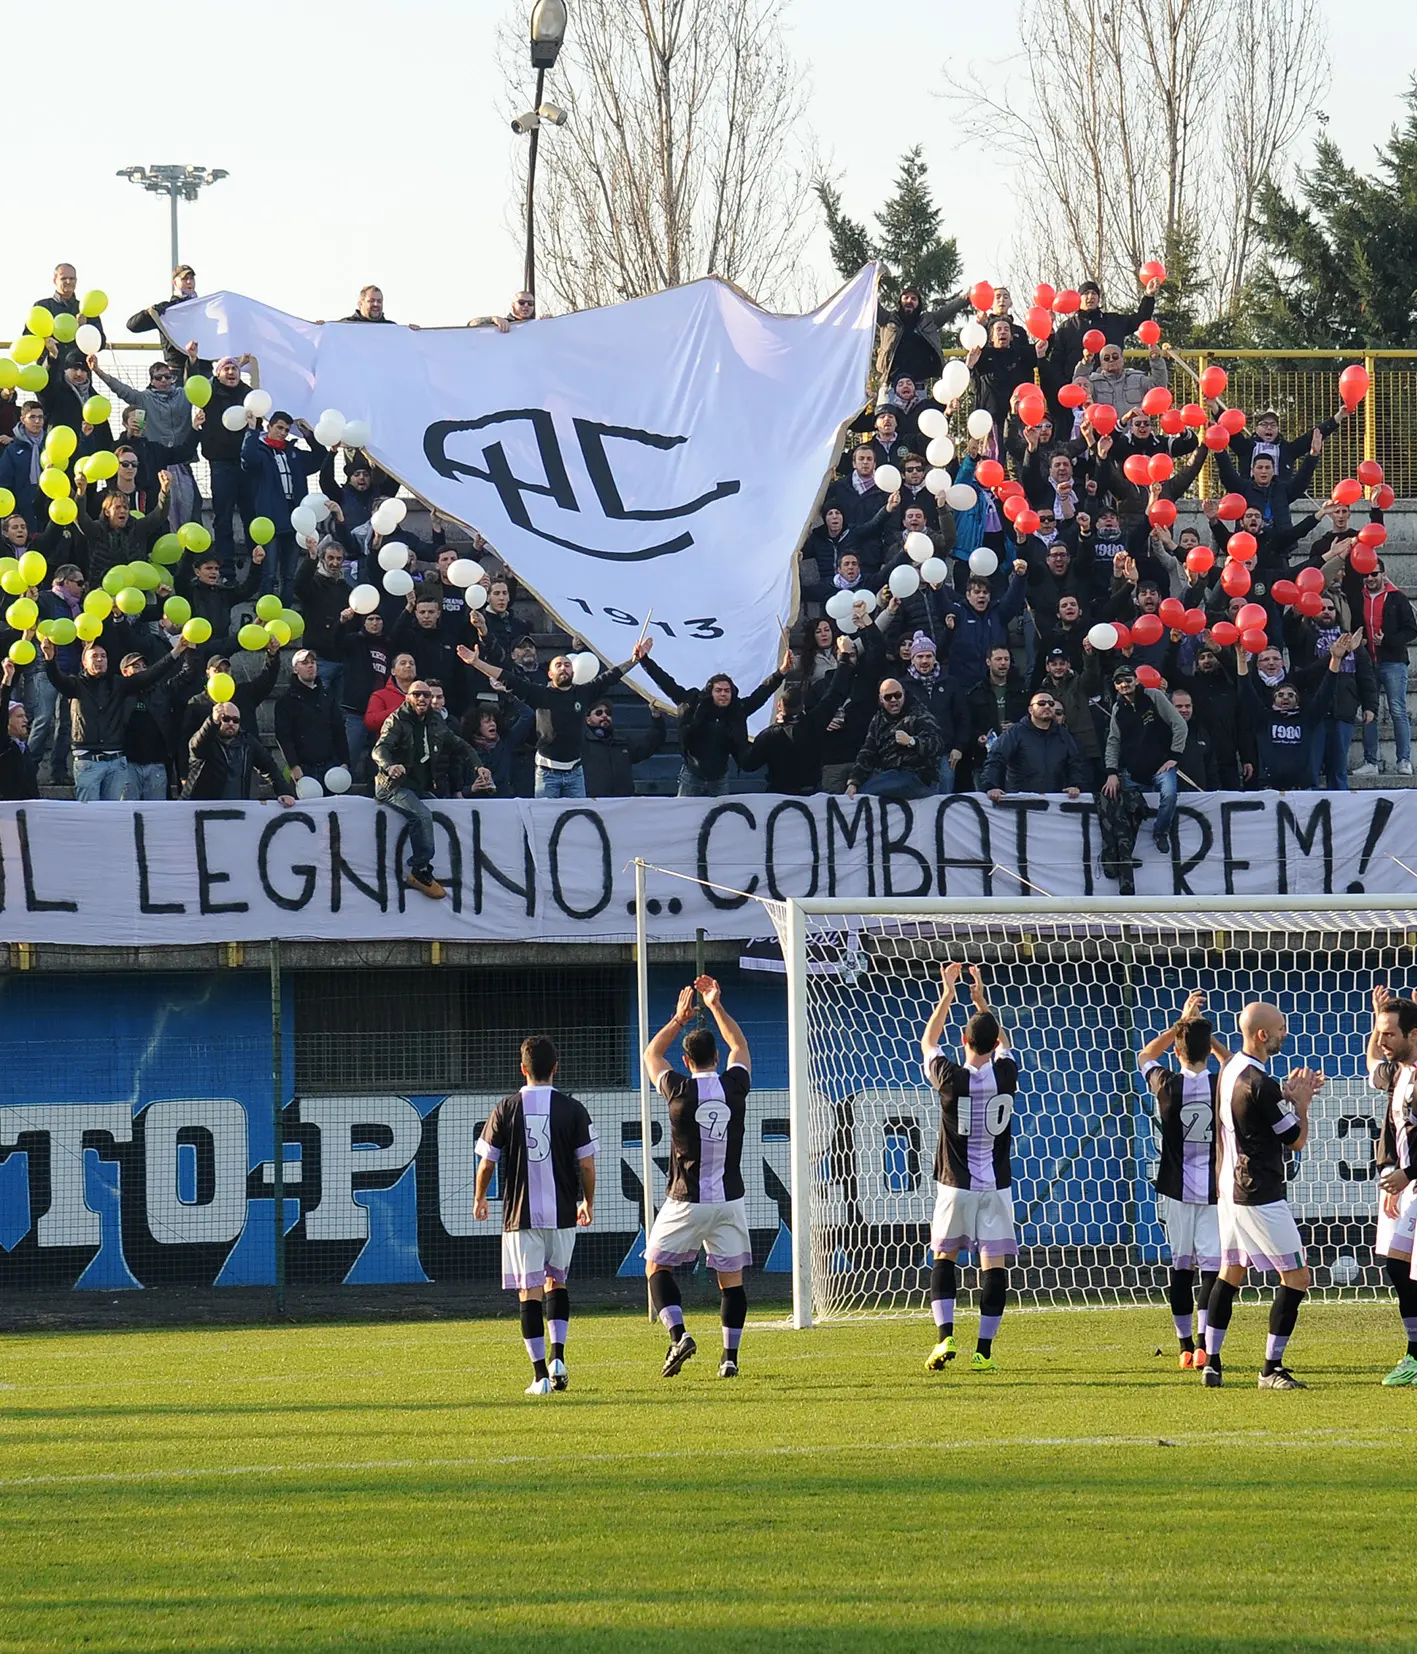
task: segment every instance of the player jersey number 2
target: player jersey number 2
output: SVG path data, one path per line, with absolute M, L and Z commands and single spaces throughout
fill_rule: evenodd
M 726 1103 L 715 1100 L 699 1101 L 696 1110 L 696 1118 L 701 1136 L 715 1142 L 726 1140 L 732 1112 Z
M 1208 1103 L 1189 1103 L 1182 1106 L 1180 1113 L 1184 1140 L 1188 1142 L 1209 1143 L 1213 1137 L 1213 1107 Z
M 1011 1120 L 1014 1100 L 1012 1094 L 996 1094 L 984 1103 L 982 1109 L 984 1128 L 988 1135 L 994 1137 L 1001 1135 Z M 958 1135 L 967 1138 L 973 1133 L 975 1103 L 973 1096 L 965 1095 L 957 1099 Z
M 548 1158 L 551 1148 L 550 1118 L 545 1115 L 525 1115 L 524 1120 L 528 1159 L 533 1162 L 542 1162 Z

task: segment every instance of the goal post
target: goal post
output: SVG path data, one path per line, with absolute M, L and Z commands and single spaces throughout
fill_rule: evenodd
M 1153 1301 L 1165 1291 L 1165 1250 L 1151 1180 L 1157 1154 L 1150 1096 L 1142 1086 L 1137 1053 L 1176 1020 L 1187 991 L 1200 988 L 1222 1044 L 1238 1051 L 1238 1011 L 1251 999 L 1273 1000 L 1289 1020 L 1279 1071 L 1307 1062 L 1325 1071 L 1306 1150 L 1289 1161 L 1290 1193 L 1319 1293 L 1377 1292 L 1382 1278 L 1372 1262 L 1376 1193 L 1373 1154 L 1383 1099 L 1368 1084 L 1365 1061 L 1373 985 L 1381 980 L 1401 997 L 1417 992 L 1417 903 L 1358 895 L 1204 898 L 1162 906 L 1152 896 L 1090 900 L 810 898 L 764 903 L 777 929 L 787 973 L 794 1327 L 843 1316 L 924 1311 L 929 1273 L 928 1232 L 939 1105 L 923 1074 L 919 1040 L 940 991 L 940 967 L 951 959 L 978 966 L 1020 1062 L 1020 1083 L 1013 1125 L 1014 1201 L 1021 1250 L 1010 1281 L 1025 1303 Z M 970 983 L 964 976 L 943 1044 L 958 1049 Z

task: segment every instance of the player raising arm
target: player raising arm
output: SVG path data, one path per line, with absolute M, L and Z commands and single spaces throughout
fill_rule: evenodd
M 1366 1051 L 1371 1085 L 1387 1094 L 1376 1154 L 1378 1174 L 1378 1210 L 1375 1254 L 1383 1260 L 1384 1269 L 1396 1295 L 1407 1343 L 1406 1354 L 1382 1381 L 1385 1387 L 1417 1386 L 1417 1283 L 1411 1272 L 1417 1226 L 1417 1072 L 1417 1003 L 1395 998 L 1383 984 L 1373 989 L 1373 1023 Z
M 694 1262 L 701 1245 L 720 1286 L 723 1351 L 718 1377 L 736 1378 L 747 1305 L 742 1273 L 752 1259 L 741 1166 L 745 1111 L 751 1076 L 749 1050 L 741 1028 L 723 1006 L 718 982 L 704 975 L 680 993 L 675 1015 L 650 1042 L 643 1057 L 648 1076 L 668 1105 L 671 1148 L 667 1201 L 656 1217 L 645 1247 L 651 1302 L 672 1340 L 661 1371 L 664 1378 L 676 1375 L 698 1347 L 684 1325 L 681 1296 L 672 1272 L 677 1265 Z M 688 1074 L 673 1069 L 667 1054 L 675 1038 L 696 1018 L 696 991 L 713 1018 L 727 1051 L 727 1065 L 720 1076 L 718 1042 L 708 1028 L 693 1029 L 681 1043 Z
M 941 1044 L 963 966 L 954 962 L 942 967 L 943 991 L 921 1037 L 926 1078 L 939 1095 L 941 1114 L 934 1168 L 936 1195 L 931 1224 L 931 1304 L 938 1340 L 926 1363 L 928 1371 L 941 1371 L 957 1354 L 953 1325 L 959 1252 L 968 1249 L 979 1267 L 979 1334 L 971 1369 L 976 1372 L 997 1372 L 992 1346 L 1006 1302 L 1008 1263 L 1017 1253 L 1011 1190 L 1011 1123 L 1018 1077 L 1016 1064 L 996 1013 L 989 1006 L 978 965 L 971 968 L 973 1014 L 964 1026 L 963 1063 L 951 1061 Z
M 1215 1037 L 1211 1023 L 1204 1016 L 1204 994 L 1197 989 L 1188 995 L 1178 1021 L 1143 1047 L 1138 1057 L 1141 1075 L 1154 1096 L 1161 1140 L 1160 1160 L 1154 1184 L 1158 1208 L 1171 1255 L 1168 1296 L 1180 1345 L 1180 1368 L 1204 1369 L 1208 1299 L 1220 1267 L 1215 1154 L 1215 1106 L 1218 1075 L 1208 1072 L 1208 1060 L 1213 1054 L 1223 1066 L 1231 1054 Z M 1196 1334 L 1191 1331 L 1197 1269 L 1201 1274 Z M 1161 1058 L 1174 1046 L 1180 1061 L 1180 1071 L 1162 1065 Z

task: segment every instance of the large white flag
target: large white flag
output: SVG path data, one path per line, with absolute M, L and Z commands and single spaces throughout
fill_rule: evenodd
M 492 329 L 427 329 L 352 323 L 312 324 L 229 292 L 194 300 L 166 312 L 166 332 L 183 344 L 195 338 L 203 357 L 250 352 L 277 406 L 314 423 L 326 407 L 370 424 L 370 456 L 437 510 L 482 532 L 550 611 L 608 661 L 624 661 L 647 619 L 657 661 L 685 686 L 724 670 L 745 690 L 773 670 L 795 599 L 794 561 L 847 423 L 864 402 L 876 309 L 876 270 L 871 265 L 817 312 L 795 318 L 767 314 L 721 280 L 709 279 L 618 306 L 523 324 L 503 335 Z

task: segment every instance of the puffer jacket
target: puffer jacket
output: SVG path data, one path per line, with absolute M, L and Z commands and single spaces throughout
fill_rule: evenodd
M 903 771 L 913 774 L 933 788 L 938 785 L 941 750 L 940 730 L 928 712 L 914 709 L 907 700 L 904 712 L 894 714 L 881 709 L 872 720 L 850 776 L 850 782 L 858 787 L 872 774 Z M 914 737 L 914 744 L 906 747 L 894 738 L 901 731 Z

